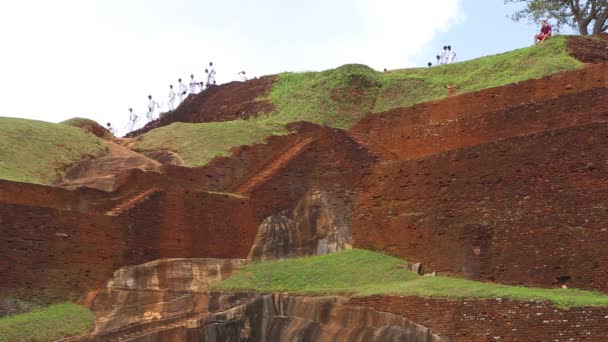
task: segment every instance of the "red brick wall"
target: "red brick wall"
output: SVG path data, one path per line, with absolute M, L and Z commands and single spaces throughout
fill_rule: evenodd
M 470 148 L 446 152 L 414 160 L 397 161 L 378 165 L 365 180 L 365 191 L 361 194 L 353 220 L 355 246 L 385 251 L 413 262 L 423 262 L 426 270 L 464 274 L 475 279 L 487 279 L 505 283 L 555 287 L 564 282 L 571 286 L 608 292 L 608 231 L 608 149 L 608 123 L 599 123 L 501 141 Z M 587 169 L 589 162 L 595 166 Z
M 547 303 L 539 302 L 521 302 L 506 300 L 463 300 L 429 299 L 414 297 L 378 296 L 376 297 L 354 298 L 345 304 L 354 306 L 369 307 L 380 311 L 401 315 L 419 324 L 426 326 L 441 336 L 450 338 L 456 341 L 608 341 L 608 308 L 579 308 L 561 309 Z
M 0 295 L 22 296 L 33 295 L 76 298 L 87 291 L 97 288 L 110 278 L 113 272 L 126 265 L 135 265 L 163 258 L 246 258 L 257 229 L 248 200 L 219 195 L 186 191 L 157 192 L 119 217 L 88 213 L 0 203 L 0 255 L 4 256 L 0 262 Z
M 608 83 L 608 64 L 591 65 L 585 69 L 563 73 L 537 80 L 532 80 L 458 96 L 372 115 L 353 127 L 351 131 L 372 146 L 389 152 L 396 158 L 411 158 L 461 147 L 470 146 L 513 136 L 529 134 L 546 130 L 606 120 L 606 87 Z

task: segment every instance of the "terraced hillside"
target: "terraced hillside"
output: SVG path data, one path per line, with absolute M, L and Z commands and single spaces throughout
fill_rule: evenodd
M 56 186 L 0 181 L 0 303 L 0 315 L 23 312 L 36 305 L 71 300 L 88 307 L 96 316 L 95 327 L 70 340 L 79 341 L 250 340 L 254 341 L 309 340 L 411 340 L 426 341 L 607 339 L 608 255 L 606 251 L 608 218 L 607 201 L 608 47 L 604 38 L 559 38 L 548 44 L 448 66 L 378 73 L 364 66 L 350 65 L 319 73 L 285 74 L 214 88 L 187 100 L 181 107 L 128 138 L 104 142 L 109 152 L 83 161 L 73 161 Z M 446 85 L 456 85 L 459 94 L 448 97 Z
M 378 72 L 362 65 L 347 65 L 323 72 L 287 73 L 252 81 L 250 85 L 235 83 L 211 90 L 195 97 L 191 97 L 178 109 L 130 136 L 140 136 L 135 149 L 141 152 L 169 149 L 181 156 L 187 166 L 203 166 L 215 156 L 228 155 L 231 149 L 244 144 L 248 145 L 260 142 L 265 136 L 288 133 L 284 125 L 291 122 L 306 121 L 337 128 L 348 129 L 367 115 L 448 97 L 447 85 L 453 85 L 462 93 L 478 91 L 531 79 L 536 79 L 560 72 L 582 68 L 584 64 L 571 55 L 567 38 L 561 37 L 542 47 L 528 48 L 456 64 L 430 68 L 395 70 L 385 73 Z M 586 38 L 570 38 L 576 40 L 572 44 L 590 44 Z M 211 123 L 198 125 L 169 125 L 175 122 L 192 123 Z M 204 157 L 194 156 L 192 150 L 202 150 Z M 163 127 L 161 131 L 147 133 L 151 128 Z M 236 119 L 247 121 L 232 121 Z

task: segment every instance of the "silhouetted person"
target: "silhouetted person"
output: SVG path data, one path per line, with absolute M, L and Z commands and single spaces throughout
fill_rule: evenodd
M 198 89 L 199 83 L 194 79 L 194 75 L 191 75 L 190 88 L 190 93 L 192 94 L 196 94 L 198 93 Z
M 135 130 L 138 118 L 138 116 L 134 113 L 132 108 L 129 108 L 129 122 L 127 128 L 128 131 L 130 132 L 134 130 Z
M 428 62 L 428 64 L 427 64 L 429 68 L 432 67 L 432 62 Z
M 436 56 L 437 61 L 436 65 L 440 65 L 441 63 L 441 56 L 439 55 Z
M 445 46 L 443 47 L 443 51 L 440 57 L 440 64 L 447 64 L 448 60 L 448 48 L 449 47 Z
M 116 135 L 116 131 L 115 130 L 111 125 L 112 124 L 108 122 L 106 126 L 107 126 L 108 131 L 113 135 L 115 136 Z
M 209 69 L 206 69 L 204 70 L 205 74 L 205 80 L 207 80 L 207 84 L 206 85 L 208 89 L 210 85 L 209 80 L 210 78 Z
M 455 62 L 456 60 L 456 52 L 452 50 L 451 46 L 448 46 L 448 57 L 447 64 L 451 64 Z
M 186 85 L 182 83 L 182 79 L 180 77 L 178 80 L 178 91 L 180 102 L 180 104 L 183 100 L 183 97 L 186 95 L 188 90 Z
M 213 62 L 210 62 L 209 65 L 209 72 L 208 76 L 207 85 L 208 86 L 213 84 L 214 86 L 216 84 L 215 80 L 216 74 L 216 70 L 214 64 L 213 66 Z
M 154 120 L 155 117 L 155 113 L 156 109 L 160 108 L 159 104 L 154 100 L 153 99 L 151 95 L 149 95 L 148 98 L 149 100 L 147 117 L 148 121 L 150 121 Z
M 175 103 L 176 95 L 173 88 L 173 85 L 169 85 L 170 89 L 168 96 L 168 107 L 169 111 L 173 111 L 175 108 Z

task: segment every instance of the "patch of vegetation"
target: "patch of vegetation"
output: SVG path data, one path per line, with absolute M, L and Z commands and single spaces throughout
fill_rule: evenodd
M 280 74 L 268 98 L 277 109 L 276 113 L 271 114 L 270 118 L 273 122 L 286 123 L 298 121 L 307 121 L 338 128 L 348 128 L 358 121 L 364 116 L 372 112 L 375 100 L 381 86 L 379 73 L 364 65 L 346 65 L 336 69 L 320 72 L 292 73 Z
M 86 308 L 72 303 L 64 303 L 50 306 L 46 308 L 28 313 L 16 315 L 0 318 L 0 341 L 54 341 L 63 338 L 80 334 L 88 330 L 93 326 L 95 319 L 94 315 Z
M 459 93 L 478 91 L 489 88 L 496 87 L 531 79 L 538 79 L 552 74 L 584 67 L 582 63 L 571 56 L 567 47 L 567 36 L 557 36 L 541 45 L 524 48 L 501 54 L 481 58 L 460 63 L 429 68 L 405 69 L 382 74 L 382 87 L 373 112 L 380 112 L 447 97 L 447 85 L 456 85 Z
M 60 124 L 55 124 L 38 121 L 4 117 L 0 117 L 0 179 L 37 184 L 52 184 L 60 180 L 63 172 L 67 167 L 82 159 L 97 157 L 107 153 L 107 149 L 100 139 L 80 129 Z
M 229 155 L 232 148 L 243 145 L 250 145 L 263 142 L 266 137 L 273 135 L 287 134 L 287 130 L 283 125 L 267 122 L 258 119 L 254 121 L 238 120 L 227 122 L 218 122 L 194 124 L 184 123 L 176 123 L 153 130 L 141 136 L 133 149 L 140 152 L 159 150 L 171 150 L 179 155 L 188 167 L 197 167 L 206 165 L 209 161 L 216 157 Z
M 591 306 L 608 306 L 608 296 L 593 292 L 570 289 L 548 289 L 520 287 L 478 282 L 452 277 L 425 277 L 419 276 L 403 268 L 404 260 L 366 250 L 351 250 L 330 255 L 286 260 L 264 263 L 254 263 L 237 272 L 226 280 L 213 286 L 213 290 L 220 291 L 251 292 L 269 293 L 274 292 L 288 292 L 298 294 L 326 295 L 331 294 L 346 294 L 358 296 L 379 295 L 406 295 L 426 297 L 477 299 L 498 298 L 518 300 L 533 300 L 548 301 L 562 307 Z
M 61 124 L 79 128 L 84 130 L 100 138 L 107 139 L 115 138 L 110 131 L 95 121 L 90 119 L 82 118 L 73 118 L 68 120 L 61 122 Z

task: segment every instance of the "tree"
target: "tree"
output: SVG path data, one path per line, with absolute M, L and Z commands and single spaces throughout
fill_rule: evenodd
M 543 19 L 552 19 L 556 21 L 555 27 L 558 29 L 564 26 L 571 27 L 579 31 L 580 35 L 586 36 L 589 35 L 590 29 L 592 34 L 598 34 L 608 30 L 608 0 L 505 0 L 505 4 L 512 3 L 525 3 L 525 8 L 515 13 L 512 17 L 515 21 L 519 21 L 523 19 L 528 19 L 537 22 Z

